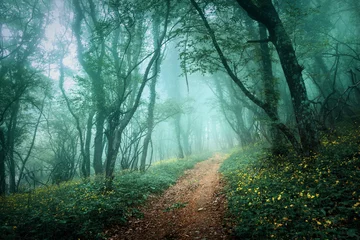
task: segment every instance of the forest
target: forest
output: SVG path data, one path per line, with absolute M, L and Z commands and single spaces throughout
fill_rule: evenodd
M 153 0 L 1 0 L 0 8 L 0 239 L 360 239 L 360 0 Z

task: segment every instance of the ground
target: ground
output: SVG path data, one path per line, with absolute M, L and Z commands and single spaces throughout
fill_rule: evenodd
M 113 234 L 109 239 L 113 240 L 118 239 L 124 239 L 128 240 L 133 239 L 199 239 L 203 240 L 218 239 L 229 239 L 228 232 L 224 224 L 225 196 L 221 193 L 222 183 L 218 169 L 225 156 L 217 154 L 205 161 L 199 163 L 192 169 L 188 170 L 182 178 L 174 185 L 167 190 L 163 195 L 150 197 L 148 202 L 141 210 L 144 214 L 144 218 L 137 218 L 131 219 L 126 227 L 115 227 L 109 231 Z

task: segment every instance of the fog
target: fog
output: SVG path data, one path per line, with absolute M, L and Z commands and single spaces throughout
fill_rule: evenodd
M 0 5 L 0 239 L 333 239 L 359 239 L 360 127 L 360 0 L 354 0 L 131 0 L 1 0 Z
M 97 1 L 16 1 L 2 2 L 0 74 L 1 194 L 19 192 L 36 187 L 97 175 L 109 178 L 124 170 L 145 171 L 155 162 L 173 158 L 183 158 L 205 152 L 223 151 L 260 142 L 277 154 L 292 148 L 300 154 L 309 155 L 318 149 L 321 133 L 335 128 L 339 122 L 354 124 L 359 115 L 359 19 L 357 1 L 297 1 L 293 3 L 282 1 L 267 2 L 256 10 L 247 8 L 242 1 Z M 268 9 L 280 22 L 273 23 L 261 14 L 263 9 Z

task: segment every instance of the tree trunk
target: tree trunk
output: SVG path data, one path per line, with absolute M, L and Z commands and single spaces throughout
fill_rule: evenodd
M 106 163 L 106 178 L 107 186 L 111 187 L 116 160 L 119 149 L 121 143 L 121 139 L 123 132 L 128 125 L 130 121 L 133 117 L 140 104 L 141 97 L 145 87 L 147 83 L 152 77 L 149 76 L 151 70 L 160 57 L 161 49 L 166 33 L 169 15 L 170 5 L 170 1 L 168 0 L 167 3 L 167 11 L 164 22 L 164 30 L 159 38 L 157 46 L 152 54 L 151 58 L 148 62 L 141 81 L 136 91 L 135 97 L 133 103 L 131 103 L 126 112 L 122 112 L 121 105 L 116 106 L 115 110 L 110 115 L 108 119 L 109 127 L 106 133 L 108 140 L 108 149 Z M 135 67 L 139 63 L 133 63 Z M 129 70 L 129 74 L 133 73 Z M 119 103 L 124 105 L 124 102 Z
M 140 161 L 140 171 L 144 172 L 146 169 L 146 161 L 149 144 L 151 140 L 152 133 L 154 126 L 154 111 L 156 99 L 156 86 L 158 73 L 160 69 L 160 58 L 157 58 L 154 64 L 153 73 L 153 78 L 150 84 L 150 101 L 148 107 L 147 127 L 147 131 L 143 144 L 143 150 Z M 153 31 L 154 49 L 156 49 L 160 47 L 159 45 L 158 47 L 159 41 L 159 28 L 160 24 L 158 15 L 154 15 Z
M 94 142 L 94 151 L 93 164 L 94 170 L 96 175 L 101 174 L 103 173 L 103 169 L 102 158 L 104 144 L 103 146 L 104 125 L 105 119 L 103 112 L 102 111 L 97 113 L 96 118 L 96 130 Z
M 215 87 L 217 94 L 216 94 L 220 103 L 220 107 L 225 119 L 231 128 L 235 133 L 237 137 L 239 143 L 243 146 L 245 146 L 252 142 L 252 138 L 250 133 L 248 129 L 246 129 L 245 124 L 243 118 L 243 114 L 244 116 L 243 110 L 245 107 L 241 104 L 239 99 L 235 97 L 236 92 L 230 82 L 225 83 L 226 90 L 222 88 L 221 79 L 222 78 L 218 77 L 213 79 Z M 224 92 L 228 92 L 228 101 L 226 101 L 224 96 Z
M 41 118 L 43 114 L 43 110 L 45 105 L 46 95 L 45 95 L 42 101 L 42 103 L 39 116 L 36 123 L 31 142 L 26 155 L 24 159 L 21 159 L 22 163 L 22 165 L 20 169 L 19 170 L 19 177 L 18 179 L 16 188 L 19 189 L 20 183 L 25 174 L 24 173 L 24 172 L 26 168 L 26 164 L 28 161 L 31 155 L 33 148 L 35 144 L 38 128 L 39 127 Z
M 108 145 L 108 149 L 106 161 L 106 175 L 108 186 L 110 186 L 112 181 L 116 160 L 121 142 L 121 137 L 123 132 L 131 120 L 140 104 L 140 101 L 142 94 L 147 82 L 149 81 L 149 73 L 153 66 L 160 56 L 161 48 L 161 44 L 164 38 L 166 30 L 167 24 L 165 24 L 164 31 L 162 36 L 159 41 L 159 47 L 155 49 L 152 57 L 146 67 L 141 84 L 137 92 L 136 97 L 132 106 L 126 114 L 123 114 L 120 122 L 120 109 L 117 110 L 110 115 L 108 119 L 109 125 L 107 132 Z
M 174 123 L 176 138 L 178 149 L 178 158 L 182 159 L 183 157 L 184 159 L 184 155 L 183 148 L 181 142 L 181 124 L 180 119 L 181 121 L 181 117 L 180 113 L 175 116 Z
M 84 150 L 85 154 L 83 162 L 85 171 L 87 176 L 90 176 L 90 154 L 90 147 L 92 131 L 92 123 L 95 112 L 93 111 L 92 110 L 89 114 L 87 121 L 86 131 L 85 142 Z
M 103 144 L 104 125 L 106 116 L 106 110 L 105 112 L 106 105 L 104 87 L 104 81 L 102 77 L 103 67 L 102 63 L 105 56 L 105 46 L 104 35 L 99 36 L 102 40 L 100 46 L 96 49 L 98 49 L 96 61 L 92 61 L 88 60 L 85 56 L 85 52 L 82 39 L 82 23 L 84 20 L 86 11 L 82 7 L 80 1 L 74 0 L 72 1 L 74 8 L 74 22 L 72 26 L 73 31 L 76 39 L 77 49 L 77 55 L 79 62 L 85 71 L 88 75 L 91 81 L 92 86 L 92 95 L 95 108 L 97 112 L 96 117 L 96 131 L 94 143 L 94 153 L 93 166 L 96 174 L 102 174 L 103 172 L 102 162 Z M 94 25 L 98 24 L 97 19 L 94 11 L 89 11 L 91 12 L 87 12 L 95 22 Z M 93 1 L 89 0 L 89 4 L 93 7 L 94 5 Z
M 150 102 L 148 108 L 147 128 L 147 133 L 144 139 L 143 146 L 143 150 L 140 161 L 140 171 L 144 172 L 146 168 L 146 161 L 149 144 L 151 140 L 152 133 L 154 125 L 154 110 L 156 98 L 155 85 L 156 87 L 156 76 L 152 81 L 150 85 Z
M 6 182 L 5 167 L 6 149 L 5 138 L 3 130 L 4 129 L 0 127 L 0 196 L 1 196 L 5 195 L 6 191 Z
M 115 167 L 116 160 L 121 142 L 121 135 L 123 130 L 119 129 L 116 130 L 116 126 L 110 126 L 109 128 L 109 132 L 107 132 L 108 146 L 106 161 L 105 174 L 108 184 L 110 184 L 112 180 Z
M 302 74 L 303 67 L 299 65 L 291 40 L 284 27 L 275 8 L 270 0 L 264 0 L 257 6 L 250 0 L 237 0 L 238 4 L 248 13 L 251 18 L 265 25 L 270 34 L 269 39 L 274 45 L 278 53 L 285 77 L 289 88 L 297 124 L 297 127 L 300 137 L 303 154 L 308 155 L 317 150 L 319 146 L 319 142 L 317 132 L 314 123 L 314 119 L 307 96 L 307 94 Z
M 270 111 L 274 112 L 274 113 L 278 119 L 278 100 L 276 87 L 273 73 L 272 68 L 270 49 L 267 41 L 262 41 L 260 42 L 262 69 L 262 75 L 264 87 L 264 91 L 265 97 L 264 101 L 271 109 Z M 271 147 L 274 154 L 278 154 L 284 150 L 284 141 L 283 136 L 280 131 L 275 124 L 271 123 L 269 127 Z M 259 22 L 259 36 L 261 40 L 269 38 L 267 32 L 265 25 Z
M 188 113 L 186 117 L 187 119 L 187 127 L 185 131 L 183 132 L 182 136 L 183 140 L 184 152 L 185 156 L 190 156 L 192 153 L 191 143 L 190 141 L 191 131 L 193 126 L 192 125 L 192 121 L 190 113 L 189 115 Z
M 17 124 L 17 120 L 20 107 L 20 102 L 21 101 L 17 100 L 11 110 L 11 115 L 8 132 L 8 135 L 7 140 L 8 138 L 7 146 L 9 150 L 8 152 L 9 160 L 9 189 L 10 193 L 12 193 L 16 192 L 16 165 L 14 155 L 15 147 L 15 143 Z
M 71 106 L 70 100 L 68 98 L 63 87 L 64 83 L 65 76 L 63 62 L 63 55 L 60 60 L 60 66 L 59 70 L 60 70 L 59 82 L 59 86 L 62 94 L 64 98 L 68 109 L 75 121 L 75 125 L 79 135 L 80 147 L 81 154 L 82 158 L 81 170 L 82 176 L 86 178 L 90 176 L 90 168 L 86 169 L 86 161 L 90 157 L 86 155 L 83 136 L 83 131 L 81 126 L 79 117 L 76 115 Z

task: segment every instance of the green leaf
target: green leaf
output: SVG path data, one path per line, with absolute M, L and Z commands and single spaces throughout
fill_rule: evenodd
M 350 229 L 347 231 L 347 235 L 350 237 L 356 237 L 357 235 L 357 230 L 355 229 Z

